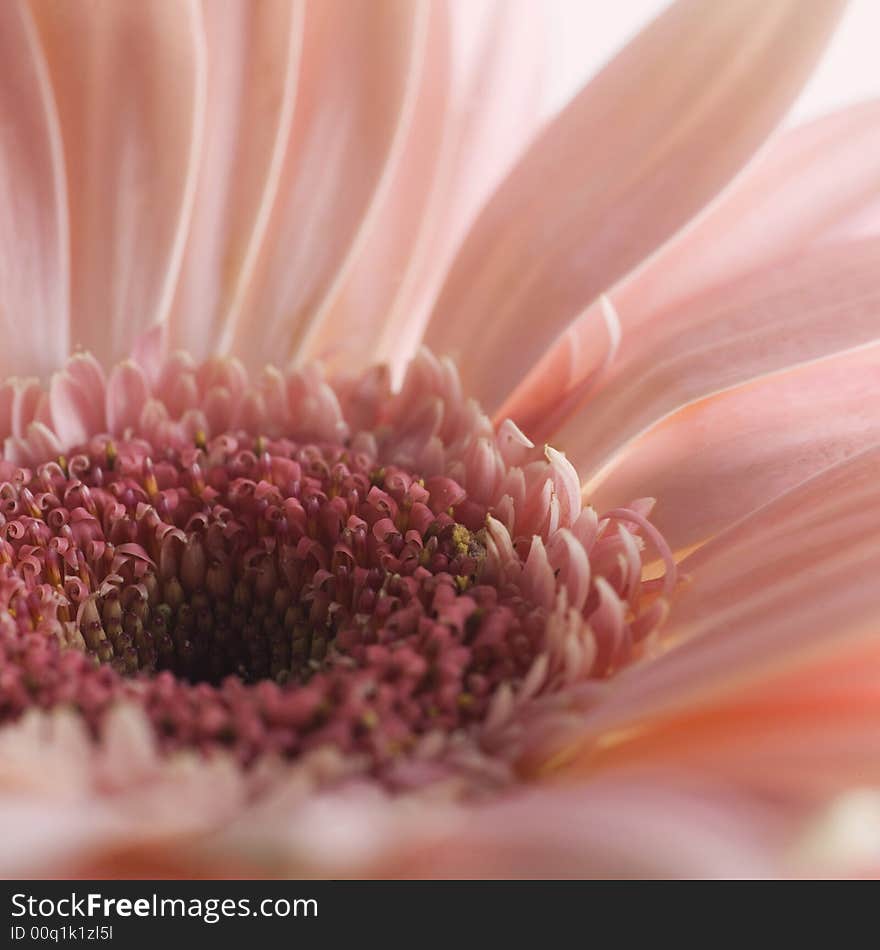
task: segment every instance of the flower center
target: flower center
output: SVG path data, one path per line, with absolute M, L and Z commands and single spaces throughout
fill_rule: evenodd
M 483 719 L 498 688 L 525 677 L 543 642 L 547 610 L 530 602 L 515 584 L 486 583 L 486 510 L 470 502 L 457 508 L 465 493 L 448 477 L 421 478 L 338 444 L 304 444 L 231 433 L 185 448 L 98 439 L 69 459 L 14 471 L 0 490 L 0 720 L 14 717 L 29 708 L 73 704 L 97 731 L 112 703 L 135 696 L 149 714 L 164 747 L 231 747 L 245 763 L 268 751 L 288 758 L 328 743 L 380 765 L 434 730 L 450 732 Z

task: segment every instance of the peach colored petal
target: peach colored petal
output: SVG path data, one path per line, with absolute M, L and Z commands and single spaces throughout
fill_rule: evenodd
M 447 13 L 451 61 L 445 67 L 445 77 L 429 60 L 425 77 L 448 86 L 443 92 L 426 88 L 417 107 L 414 125 L 385 209 L 377 218 L 369 240 L 311 348 L 317 356 L 345 346 L 354 367 L 362 366 L 366 352 L 374 359 L 390 361 L 397 374 L 416 350 L 439 287 L 468 226 L 538 126 L 547 58 L 543 43 L 548 17 L 546 6 L 518 0 L 495 0 L 491 3 L 433 5 L 432 15 Z M 436 59 L 443 46 L 443 36 L 433 24 L 429 56 Z M 473 108 L 474 102 L 492 103 L 491 108 Z
M 831 229 L 851 227 L 880 189 L 880 100 L 871 100 L 839 111 L 789 131 L 775 140 L 707 213 L 643 269 L 615 300 L 622 313 L 650 308 L 656 311 L 689 297 L 711 284 L 727 281 L 816 243 L 824 242 Z M 627 328 L 639 329 L 648 316 L 638 321 L 623 317 Z
M 3 334 L 2 375 L 38 373 L 45 375 L 62 361 L 67 351 L 68 283 L 66 193 L 60 132 L 46 66 L 30 12 L 23 2 L 11 0 L 0 7 L 0 169 L 0 319 Z
M 63 368 L 52 376 L 49 392 L 49 404 L 53 429 L 64 445 L 74 445 L 84 443 L 93 433 L 105 431 L 106 419 L 104 410 L 105 380 L 104 370 L 91 353 L 76 353 L 67 360 Z
M 368 360 L 375 359 L 377 343 L 390 316 L 389 311 L 411 264 L 439 172 L 444 138 L 453 119 L 453 60 L 451 11 L 445 4 L 430 4 L 428 34 L 432 38 L 427 45 L 416 98 L 401 143 L 395 170 L 370 216 L 370 227 L 353 255 L 344 278 L 336 282 L 314 322 L 316 327 L 307 341 L 306 355 L 321 360 L 342 371 L 358 371 Z
M 639 343 L 634 345 L 583 404 L 552 435 L 554 443 L 567 448 L 581 473 L 588 477 L 614 461 L 615 455 L 657 421 L 697 400 L 766 374 L 868 343 L 880 337 L 877 314 L 880 303 L 880 280 L 877 275 L 880 241 L 876 238 L 832 247 L 815 247 L 781 263 L 771 264 L 731 282 L 721 283 L 662 312 L 638 331 Z
M 622 336 L 613 365 L 603 374 L 598 390 L 628 384 L 637 373 L 631 362 L 646 359 L 655 342 L 643 335 L 674 321 L 682 305 L 690 309 L 692 300 L 719 286 L 768 265 L 814 243 L 870 235 L 867 218 L 876 222 L 879 216 L 866 213 L 866 203 L 880 192 L 880 102 L 874 101 L 854 106 L 790 131 L 778 138 L 708 212 L 613 290 Z M 513 415 L 538 438 L 546 438 L 585 396 L 595 396 L 597 372 L 602 369 L 610 346 L 599 306 L 591 305 L 560 336 L 507 400 L 498 415 Z M 596 418 L 591 407 L 587 418 Z
M 43 391 L 38 379 L 34 377 L 23 378 L 12 377 L 3 381 L 2 388 L 3 418 L 2 437 L 12 436 L 19 437 L 23 436 L 28 426 L 34 419 L 40 402 L 43 397 Z
M 463 807 L 448 800 L 441 791 L 431 797 L 385 795 L 373 787 L 353 787 L 303 800 L 293 787 L 286 794 L 283 783 L 264 804 L 229 825 L 228 830 L 195 848 L 220 868 L 229 856 L 276 876 L 415 878 L 504 878 L 698 876 L 771 876 L 780 873 L 779 851 L 791 828 L 789 819 L 752 797 L 704 778 L 657 767 L 578 784 L 524 787 L 500 800 Z
M 795 0 L 770 4 L 757 0 L 721 5 L 700 0 L 681 0 L 646 29 L 553 121 L 503 184 L 474 227 L 453 266 L 425 339 L 435 351 L 453 354 L 460 363 L 465 386 L 492 411 L 561 330 L 595 297 L 676 231 L 737 172 L 771 130 L 807 76 L 840 12 L 839 2 L 803 4 Z
M 815 805 L 856 787 L 880 786 L 880 735 L 876 726 L 880 715 L 880 647 L 869 640 L 843 645 L 835 655 L 820 658 L 747 687 L 643 727 L 618 743 L 611 742 L 587 755 L 581 765 L 589 772 L 614 766 L 659 764 L 710 774 L 796 804 Z
M 589 783 L 531 786 L 485 805 L 461 806 L 443 794 L 390 796 L 371 784 L 357 783 L 317 794 L 296 770 L 258 776 L 250 786 L 224 759 L 159 758 L 139 712 L 123 707 L 116 711 L 98 747 L 75 717 L 66 712 L 34 713 L 0 731 L 0 824 L 6 840 L 19 846 L 3 851 L 2 869 L 5 876 L 148 876 L 152 870 L 186 876 L 222 877 L 237 873 L 257 876 L 380 877 L 727 876 L 771 876 L 780 872 L 779 853 L 791 830 L 791 820 L 751 794 L 660 764 L 593 779 Z M 329 775 L 335 767 L 328 756 L 320 767 Z
M 168 314 L 179 268 L 194 189 L 204 103 L 204 43 L 200 11 L 195 3 L 176 0 L 152 0 L 148 3 L 54 3 L 49 0 L 34 0 L 32 5 L 49 64 L 64 143 L 70 206 L 71 260 L 71 344 L 87 347 L 105 363 L 127 356 L 135 337 Z
M 109 376 L 106 392 L 106 414 L 108 432 L 121 436 L 127 428 L 137 426 L 142 411 L 150 396 L 149 386 L 142 370 L 137 364 L 129 360 L 116 365 Z
M 262 241 L 261 249 L 239 298 L 232 305 L 232 333 L 218 344 L 221 351 L 231 348 L 249 366 L 286 363 L 313 333 L 324 301 L 351 261 L 393 173 L 416 98 L 426 43 L 427 6 L 398 0 L 383 2 L 334 0 L 307 7 L 300 82 L 275 202 Z
M 0 386 L 0 439 L 4 439 L 12 433 L 12 413 L 13 407 L 16 397 L 16 392 L 14 382 L 6 378 Z
M 536 789 L 484 808 L 475 808 L 454 833 L 399 855 L 399 864 L 381 865 L 381 872 L 403 877 L 464 878 L 766 878 L 783 873 L 775 853 L 786 838 L 786 823 L 767 806 L 720 784 L 657 770 L 645 770 L 608 780 L 602 779 L 580 786 Z
M 692 579 L 673 605 L 666 629 L 667 652 L 620 675 L 610 687 L 607 696 L 583 724 L 594 735 L 605 733 L 604 743 L 627 741 L 627 727 L 646 723 L 647 719 L 735 702 L 744 690 L 759 688 L 811 667 L 831 682 L 836 663 L 851 650 L 865 650 L 876 641 L 877 592 L 874 581 L 880 562 L 876 541 L 880 523 L 880 449 L 874 448 L 822 472 L 758 510 L 705 545 L 682 563 L 681 570 Z M 877 687 L 865 682 L 860 688 L 863 699 Z
M 880 380 L 880 342 L 855 350 L 764 377 L 689 404 L 640 435 L 585 484 L 586 497 L 601 511 L 650 492 L 659 499 L 651 519 L 675 551 L 697 545 L 767 501 L 832 463 L 851 456 L 880 440 L 880 421 L 873 402 Z
M 62 446 L 58 439 L 57 435 L 42 422 L 32 422 L 27 425 L 21 436 L 10 436 L 4 441 L 3 458 L 19 465 L 33 465 L 38 464 L 47 459 L 56 458 L 62 451 Z
M 880 232 L 880 196 L 876 194 L 867 199 L 860 209 L 839 222 L 835 222 L 820 238 L 821 243 L 833 243 L 866 237 L 876 237 Z
M 207 47 L 207 86 L 204 145 L 198 171 L 198 185 L 182 268 L 171 317 L 170 347 L 186 349 L 199 360 L 210 355 L 221 341 L 229 310 L 257 250 L 277 188 L 295 101 L 305 5 L 284 0 L 255 3 L 243 0 L 229 2 L 204 4 Z
M 65 709 L 51 713 L 31 712 L 20 721 L 0 728 L 0 833 L 7 845 L 0 856 L 0 872 L 5 877 L 81 876 L 86 869 L 99 867 L 115 854 L 139 854 L 148 869 L 150 855 L 190 851 L 193 839 L 223 828 L 244 806 L 245 789 L 241 773 L 228 761 L 219 758 L 210 762 L 192 757 L 169 758 L 158 755 L 151 732 L 140 710 L 123 706 L 115 709 L 101 744 L 95 743 L 80 719 Z

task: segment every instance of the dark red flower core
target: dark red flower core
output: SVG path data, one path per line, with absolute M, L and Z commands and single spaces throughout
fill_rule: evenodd
M 498 685 L 523 678 L 539 649 L 546 617 L 514 587 L 496 587 L 481 580 L 486 553 L 482 528 L 485 513 L 448 478 L 421 479 L 396 467 L 378 468 L 372 460 L 341 445 L 305 445 L 234 434 L 181 451 L 134 440 L 116 445 L 104 438 L 71 457 L 31 469 L 8 470 L 0 496 L 0 722 L 15 718 L 31 707 L 74 706 L 96 731 L 113 702 L 131 697 L 147 711 L 163 748 L 232 748 L 244 764 L 267 752 L 292 757 L 327 742 L 380 766 L 435 728 L 447 732 L 481 720 Z

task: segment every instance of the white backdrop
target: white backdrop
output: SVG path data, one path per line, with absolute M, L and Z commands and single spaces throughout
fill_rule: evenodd
M 663 0 L 530 0 L 550 4 L 556 13 L 550 55 L 556 70 L 551 91 L 552 103 L 558 107 L 566 97 L 566 93 L 587 79 L 636 32 L 667 4 Z M 848 103 L 871 97 L 880 97 L 880 0 L 850 0 L 850 5 L 823 60 L 787 119 L 787 124 L 800 122 Z M 715 0 L 720 4 L 737 2 L 737 0 Z M 800 0 L 806 5 L 813 0 Z

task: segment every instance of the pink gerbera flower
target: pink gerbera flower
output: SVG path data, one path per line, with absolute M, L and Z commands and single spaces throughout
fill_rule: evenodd
M 859 870 L 837 829 L 873 800 L 840 796 L 876 781 L 876 529 L 880 513 L 878 481 L 876 214 L 880 111 L 872 102 L 782 135 L 698 218 L 763 143 L 809 74 L 840 12 L 837 0 L 679 0 L 551 119 L 541 111 L 541 5 L 346 2 L 22 3 L 0 4 L 0 309 L 5 322 L 0 402 L 0 825 L 5 875 L 765 875 Z

